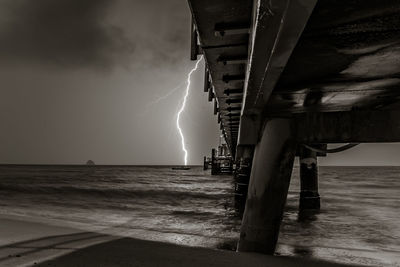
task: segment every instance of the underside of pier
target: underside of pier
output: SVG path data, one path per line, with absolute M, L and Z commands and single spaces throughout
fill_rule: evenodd
M 242 251 L 255 251 L 269 254 L 274 253 L 294 159 L 296 155 L 300 157 L 301 171 L 301 208 L 319 208 L 319 201 L 317 177 L 317 157 L 329 152 L 328 143 L 400 142 L 400 30 L 400 2 L 396 0 L 263 0 L 188 0 L 193 19 L 191 59 L 196 59 L 199 54 L 203 54 L 206 64 L 205 91 L 209 93 L 209 100 L 215 102 L 215 113 L 226 141 L 239 167 L 242 162 L 251 162 L 251 171 L 239 245 L 238 249 Z

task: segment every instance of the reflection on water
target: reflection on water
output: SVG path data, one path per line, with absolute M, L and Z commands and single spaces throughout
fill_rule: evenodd
M 320 180 L 321 212 L 315 212 L 309 211 L 298 213 L 298 192 L 299 188 L 298 169 L 294 170 L 281 230 L 277 252 L 282 255 L 295 255 L 305 257 L 316 257 L 339 262 L 361 264 L 373 266 L 400 266 L 400 216 L 399 212 L 400 196 L 400 168 L 396 167 L 320 167 Z
M 312 223 L 312 222 L 317 220 L 318 216 L 317 215 L 321 212 L 318 210 L 299 210 L 297 219 L 299 223 L 303 224 L 303 225 Z
M 0 166 L 0 212 L 4 214 L 24 215 L 55 220 L 86 230 L 189 245 L 235 250 L 240 228 L 242 205 L 235 205 L 234 196 L 234 182 L 232 176 L 212 176 L 198 167 L 187 171 L 174 171 L 167 167 L 147 167 L 121 166 L 115 167 L 93 166 L 52 166 L 20 167 Z M 352 263 L 373 266 L 400 266 L 400 168 L 390 167 L 371 168 L 359 167 L 321 167 L 319 171 L 320 177 L 321 212 L 298 212 L 299 185 L 298 169 L 294 170 L 278 243 L 277 254 L 317 258 L 346 263 Z

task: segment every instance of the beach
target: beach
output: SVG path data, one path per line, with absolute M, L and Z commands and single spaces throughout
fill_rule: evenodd
M 12 216 L 6 217 L 1 215 L 0 220 L 1 229 L 0 266 L 7 266 L 190 266 L 285 266 L 289 267 L 300 266 L 318 267 L 323 266 L 349 266 L 318 261 L 314 261 L 292 257 L 276 257 L 252 253 L 241 253 L 230 251 L 177 245 L 163 242 L 149 241 L 132 238 L 124 238 L 93 232 L 89 232 L 62 226 L 52 225 L 32 218 Z

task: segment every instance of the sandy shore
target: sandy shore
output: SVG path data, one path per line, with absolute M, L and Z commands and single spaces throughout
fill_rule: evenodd
M 238 253 L 229 251 L 201 248 L 180 246 L 166 243 L 140 240 L 132 238 L 123 238 L 60 226 L 51 225 L 36 221 L 30 221 L 26 218 L 0 216 L 0 266 L 124 266 L 272 266 L 305 266 L 309 267 L 332 266 L 345 266 L 343 265 L 285 257 L 275 257 L 250 253 Z

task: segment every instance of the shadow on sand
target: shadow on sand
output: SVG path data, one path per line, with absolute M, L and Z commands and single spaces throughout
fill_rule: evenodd
M 190 266 L 194 267 L 199 266 L 228 266 L 232 267 L 239 266 L 283 266 L 292 267 L 297 266 L 317 267 L 326 266 L 330 267 L 349 266 L 318 261 L 313 261 L 290 257 L 280 257 L 251 253 L 239 253 L 228 251 L 194 247 L 188 247 L 159 242 L 140 240 L 132 238 L 122 238 L 84 248 L 37 265 L 35 266 L 122 266 L 141 266 L 145 267 L 149 266 Z
M 100 242 L 109 241 L 111 236 L 108 235 L 90 232 L 78 232 L 78 233 L 55 235 L 17 242 L 0 246 L 0 266 L 16 266 L 29 264 L 41 259 L 47 259 L 68 253 L 86 246 L 92 245 Z

